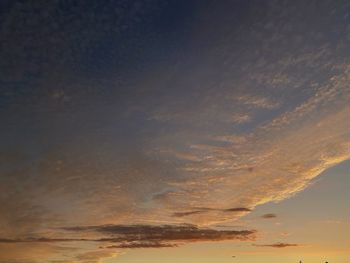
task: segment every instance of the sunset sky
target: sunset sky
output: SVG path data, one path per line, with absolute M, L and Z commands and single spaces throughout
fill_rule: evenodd
M 0 0 L 0 263 L 282 263 L 350 263 L 350 2 L 339 0 L 120 0 Z

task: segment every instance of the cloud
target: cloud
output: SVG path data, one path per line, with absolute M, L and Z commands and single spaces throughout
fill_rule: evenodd
M 207 43 L 200 58 L 187 54 L 165 57 L 145 70 L 120 81 L 110 77 L 121 73 L 110 70 L 108 76 L 99 76 L 97 81 L 78 79 L 73 84 L 70 78 L 60 83 L 43 81 L 43 91 L 28 97 L 29 102 L 15 100 L 14 112 L 8 111 L 2 114 L 1 133 L 6 145 L 15 142 L 8 147 L 20 153 L 32 148 L 46 149 L 46 143 L 50 142 L 47 151 L 10 157 L 10 150 L 6 171 L 1 173 L 4 194 L 0 196 L 1 203 L 5 204 L 0 214 L 0 220 L 6 226 L 1 230 L 4 236 L 21 237 L 41 230 L 44 225 L 56 226 L 63 221 L 70 224 L 85 225 L 108 223 L 190 223 L 204 225 L 236 220 L 250 211 L 224 212 L 227 207 L 247 207 L 251 209 L 267 202 L 283 200 L 307 187 L 311 180 L 327 169 L 349 158 L 349 125 L 347 119 L 349 112 L 349 66 L 339 59 L 346 49 L 332 47 L 326 37 L 322 42 L 314 36 L 295 35 L 286 28 L 303 28 L 303 21 L 294 21 L 293 14 L 283 11 L 280 18 L 267 16 L 264 22 L 258 20 L 253 28 L 248 28 L 239 40 L 232 28 L 226 28 L 227 23 L 221 23 L 214 14 L 208 14 L 219 28 L 225 28 L 225 35 L 206 27 L 206 35 L 216 35 L 211 39 L 202 39 L 202 34 L 193 36 L 193 49 L 201 43 Z M 49 48 L 48 54 L 56 64 L 56 51 L 68 52 L 67 59 L 74 58 L 64 43 L 81 43 L 74 38 L 83 24 L 74 14 L 74 29 L 63 34 L 67 39 Z M 95 37 L 82 42 L 87 51 L 94 47 L 97 36 L 93 34 L 104 27 L 94 8 L 87 7 L 87 13 L 97 27 L 85 29 L 86 35 Z M 66 96 L 74 98 L 74 105 L 63 110 L 45 107 L 53 103 L 52 97 L 62 100 Z M 45 34 L 66 20 L 62 17 L 57 21 L 50 16 L 43 16 L 44 24 L 43 36 L 37 37 L 46 41 Z M 255 116 L 246 125 L 235 125 L 230 122 L 233 117 Z M 20 19 L 13 22 L 15 28 L 22 28 L 25 16 L 16 5 L 12 14 L 20 14 Z M 327 35 L 328 30 L 306 25 L 316 35 Z M 123 17 L 132 18 L 131 9 L 118 5 Z M 10 57 L 24 50 L 22 43 L 11 51 Z M 25 137 L 19 131 L 27 129 L 26 120 L 34 118 Z M 115 15 L 106 8 L 106 20 L 113 19 Z M 216 209 L 204 212 L 193 207 L 212 207 Z M 115 92 L 107 92 L 100 86 L 110 86 Z M 23 9 L 33 12 L 35 8 L 26 4 Z M 281 18 L 286 24 L 277 30 Z M 126 92 L 120 86 L 134 88 Z M 300 47 L 294 38 L 303 40 Z M 217 7 L 221 13 L 227 15 L 224 9 Z M 30 23 L 24 27 L 34 31 Z M 145 17 L 138 10 L 136 17 Z M 281 45 L 280 38 L 285 38 L 285 44 Z M 272 9 L 286 9 L 278 5 Z M 42 103 L 32 103 L 33 98 Z M 220 42 L 219 51 L 214 47 Z M 17 191 L 19 184 L 24 191 Z M 335 12 L 340 12 L 343 8 L 336 8 Z M 119 33 L 119 22 L 115 21 L 116 25 Z M 60 73 L 58 79 L 66 79 Z M 19 34 L 12 30 L 8 34 Z M 90 88 L 86 91 L 86 81 Z M 116 27 L 112 26 L 105 34 Z M 21 40 L 26 34 L 20 34 Z
M 287 243 L 275 243 L 273 244 L 261 244 L 263 245 L 258 244 L 254 244 L 254 246 L 261 247 L 266 247 L 279 248 L 294 247 L 299 246 L 299 244 Z
M 90 236 L 86 238 L 59 238 L 37 237 L 17 239 L 8 239 L 4 238 L 0 239 L 0 243 L 51 243 L 80 242 L 117 243 L 116 247 L 121 248 L 173 247 L 182 244 L 194 242 L 212 241 L 237 240 L 241 241 L 256 240 L 256 230 L 219 230 L 207 228 L 198 228 L 197 226 L 186 224 L 188 225 L 108 225 L 85 226 L 64 227 L 56 230 L 65 231 L 55 233 L 55 235 L 59 235 L 69 236 L 69 232 L 79 236 Z
M 173 216 L 176 217 L 181 217 L 194 215 L 204 213 L 213 212 L 251 212 L 251 209 L 247 208 L 239 207 L 235 208 L 221 209 L 210 208 L 202 207 L 195 207 L 196 210 L 184 212 L 177 212 L 173 213 Z
M 254 95 L 240 95 L 242 96 L 234 97 L 234 100 L 238 101 L 240 103 L 249 107 L 255 108 L 266 109 L 272 109 L 276 108 L 280 106 L 280 103 L 276 101 L 274 101 L 267 97 L 261 97 Z
M 237 231 L 233 230 L 218 230 L 207 228 L 199 228 L 195 225 L 186 225 L 162 225 L 158 226 L 152 225 L 110 225 L 88 226 L 64 227 L 62 230 L 79 233 L 90 232 L 101 233 L 108 236 L 93 240 L 95 241 L 124 242 L 188 242 L 211 241 L 234 240 L 239 240 L 243 241 L 248 240 L 255 239 L 256 230 L 241 230 Z
M 104 247 L 106 248 L 129 248 L 133 249 L 140 248 L 159 248 L 172 247 L 176 247 L 179 245 L 175 244 L 166 243 L 156 242 L 131 242 L 127 243 L 123 243 L 118 245 L 112 245 Z
M 196 211 L 181 212 L 177 212 L 173 213 L 173 216 L 176 217 L 182 217 L 192 215 L 207 212 L 203 210 L 198 210 Z
M 103 259 L 112 258 L 116 257 L 118 254 L 114 252 L 109 251 L 108 249 L 102 249 L 104 250 L 99 249 L 101 250 L 89 251 L 76 255 L 75 258 L 78 262 L 87 263 L 102 263 L 103 261 Z
M 261 216 L 261 218 L 266 219 L 272 219 L 277 217 L 277 215 L 272 213 L 267 213 L 269 214 L 265 214 Z
M 246 113 L 244 114 L 234 114 L 230 120 L 228 120 L 234 122 L 232 123 L 243 124 L 251 121 L 252 117 L 248 114 Z
M 236 208 L 223 209 L 222 211 L 227 212 L 251 212 L 252 210 L 248 208 L 240 207 Z
M 16 239 L 4 238 L 0 238 L 0 250 L 7 246 L 11 245 L 14 252 L 0 255 L 0 259 L 4 258 L 6 262 L 12 262 L 7 259 L 13 259 L 24 252 L 23 248 L 30 249 L 39 245 L 50 247 L 50 253 L 43 255 L 43 250 L 40 254 L 30 255 L 30 258 L 45 257 L 50 262 L 56 260 L 54 256 L 59 256 L 62 252 L 58 247 L 67 244 L 74 245 L 75 249 L 65 248 L 65 253 L 71 262 L 96 263 L 105 258 L 112 258 L 121 253 L 109 252 L 113 249 L 121 250 L 125 249 L 156 248 L 175 247 L 195 242 L 214 242 L 231 240 L 240 241 L 253 241 L 256 237 L 256 230 L 242 230 L 238 231 L 230 230 L 220 230 L 205 228 L 199 228 L 193 225 L 161 225 L 157 226 L 153 225 L 98 225 L 94 226 L 79 226 L 59 228 L 52 232 L 50 236 L 63 236 L 66 238 L 44 237 L 32 237 Z M 80 239 L 75 237 L 80 235 Z
M 181 208 L 185 211 L 189 208 L 199 206 L 217 207 L 219 209 L 226 209 L 222 206 L 242 206 L 252 208 L 258 205 L 273 201 L 280 201 L 293 195 L 306 188 L 313 179 L 329 168 L 350 158 L 348 149 L 350 142 L 350 127 L 346 117 L 350 114 L 350 109 L 346 102 L 350 97 L 349 89 L 346 88 L 350 75 L 348 67 L 343 67 L 343 72 L 332 79 L 314 95 L 291 111 L 278 117 L 270 122 L 259 126 L 255 132 L 245 135 L 243 140 L 211 142 L 204 144 L 191 145 L 188 149 L 189 154 L 197 156 L 201 161 L 183 163 L 182 170 L 188 175 L 186 179 L 172 183 L 172 195 L 164 195 L 164 199 L 171 210 Z M 206 224 L 233 220 L 243 215 L 224 215 L 217 213 L 206 213 L 198 212 L 190 216 L 193 222 Z M 188 207 L 187 203 L 191 203 L 191 207 Z M 225 138 L 224 134 L 219 138 Z

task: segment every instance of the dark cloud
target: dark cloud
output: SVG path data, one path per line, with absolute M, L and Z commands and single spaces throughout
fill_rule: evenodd
M 159 226 L 149 225 L 110 225 L 66 227 L 61 229 L 63 230 L 73 232 L 94 232 L 101 233 L 108 236 L 96 241 L 125 242 L 183 242 L 209 241 L 232 240 L 251 240 L 255 238 L 256 230 L 242 230 L 238 231 L 232 230 L 220 230 L 205 228 L 199 228 L 194 225 L 187 224 L 183 225 L 163 225 Z
M 180 243 L 192 242 L 209 241 L 236 240 L 244 241 L 247 240 L 254 240 L 256 231 L 254 230 L 242 230 L 238 231 L 234 230 L 220 230 L 205 228 L 199 228 L 196 226 L 187 224 L 185 225 L 162 225 L 158 226 L 148 225 L 112 225 L 84 226 L 66 227 L 59 229 L 68 232 L 74 232 L 74 234 L 86 234 L 87 231 L 93 233 L 99 237 L 91 238 L 49 238 L 43 237 L 35 238 L 13 239 L 8 239 L 4 238 L 0 239 L 0 243 L 18 243 L 33 242 L 37 243 L 41 242 L 45 243 L 64 242 L 106 242 L 119 243 L 112 246 L 118 248 L 141 248 L 172 247 L 176 246 Z M 97 234 L 102 234 L 102 237 Z M 112 248 L 111 246 L 107 248 Z
M 299 246 L 298 244 L 286 243 L 275 243 L 273 244 L 264 244 L 260 245 L 258 244 L 254 244 L 254 246 L 261 247 L 266 247 L 279 248 L 294 247 Z
M 201 207 L 195 207 L 196 210 L 183 212 L 176 212 L 172 214 L 175 217 L 182 217 L 199 214 L 212 211 L 225 212 L 250 212 L 251 210 L 252 209 L 242 207 L 225 209 L 220 209 Z
M 267 213 L 269 214 L 265 214 L 261 216 L 261 218 L 268 219 L 276 218 L 277 216 L 278 215 L 271 213 Z

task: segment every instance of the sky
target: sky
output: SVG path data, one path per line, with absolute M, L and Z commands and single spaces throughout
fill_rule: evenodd
M 307 262 L 347 263 L 350 259 L 350 176 L 350 5 L 349 1 L 233 0 L 101 0 L 2 0 L 0 8 L 0 263 L 82 263 L 181 262 L 185 263 L 236 262 L 248 263 Z

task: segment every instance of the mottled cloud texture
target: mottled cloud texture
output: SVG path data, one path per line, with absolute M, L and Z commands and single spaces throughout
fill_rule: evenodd
M 253 232 L 216 231 L 215 224 L 225 225 L 239 220 L 260 205 L 284 200 L 303 190 L 324 171 L 350 158 L 350 52 L 350 10 L 346 1 L 243 1 L 221 1 L 215 4 L 211 1 L 111 1 L 105 3 L 78 1 L 72 7 L 67 1 L 50 1 L 44 4 L 40 1 L 5 1 L 1 3 L 0 96 L 0 262 L 96 262 L 100 259 L 117 256 L 123 248 L 140 248 L 170 246 L 196 241 L 247 240 Z M 172 229 L 173 225 L 191 224 L 198 225 Z M 63 230 L 61 226 L 80 226 Z

